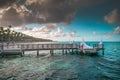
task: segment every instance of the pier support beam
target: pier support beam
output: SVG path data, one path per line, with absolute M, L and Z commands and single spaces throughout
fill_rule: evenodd
M 65 53 L 67 56 L 68 52 L 67 49 L 66 49 Z
M 64 56 L 64 50 L 63 48 L 62 53 Z
M 102 53 L 104 56 L 104 49 L 102 49 Z
M 54 50 L 50 50 L 51 57 L 52 56 L 54 56 Z
M 70 51 L 72 50 L 68 49 L 68 53 L 72 52 Z
M 20 56 L 23 57 L 23 52 L 22 53 L 21 51 Z
M 74 53 L 72 48 L 72 55 Z
M 22 52 L 23 56 L 25 53 L 23 50 Z
M 50 55 L 52 55 L 51 49 L 50 51 Z
M 76 51 L 77 56 L 79 53 L 77 48 Z
M 39 56 L 39 50 L 37 50 L 37 56 Z

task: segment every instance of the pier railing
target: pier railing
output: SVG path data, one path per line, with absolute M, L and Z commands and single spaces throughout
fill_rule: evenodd
M 37 57 L 39 54 L 39 50 L 50 50 L 50 54 L 53 55 L 54 54 L 54 50 L 62 50 L 62 53 L 66 53 L 67 55 L 68 51 L 72 50 L 73 53 L 73 50 L 79 50 L 86 54 L 86 52 L 95 51 L 95 53 L 100 50 L 102 50 L 104 54 L 104 47 L 103 49 L 104 45 L 98 45 L 94 44 L 92 49 L 90 48 L 91 49 L 87 48 L 89 49 L 83 49 L 83 44 L 82 46 L 78 44 L 0 44 L 0 52 L 1 54 L 5 54 L 8 53 L 9 54 L 18 52 L 17 53 L 19 52 L 21 56 L 23 55 L 25 51 L 37 51 Z
M 16 49 L 27 50 L 48 50 L 55 49 L 53 50 L 62 49 L 83 49 L 83 46 L 82 46 L 78 44 L 0 44 L 0 50 L 5 50 L 12 49 L 10 50 L 14 49 L 12 50 Z M 100 48 L 104 48 L 104 47 L 103 43 L 102 45 L 95 44 L 94 43 L 93 48 L 100 49 Z
M 40 50 L 44 50 L 57 49 L 78 49 L 79 47 L 79 45 L 75 44 L 8 44 L 10 45 L 5 44 L 4 45 L 0 45 L 0 49 L 2 50 L 11 49 L 16 49 L 29 50 L 39 49 Z

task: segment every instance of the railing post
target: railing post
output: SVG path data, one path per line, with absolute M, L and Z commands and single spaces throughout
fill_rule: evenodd
M 23 45 L 23 49 L 25 49 L 25 45 L 23 43 L 22 47 Z
M 20 48 L 19 44 L 18 43 L 17 47 Z
M 77 43 L 76 45 L 76 50 L 77 48 Z
M 47 50 L 48 48 L 48 44 L 46 44 L 47 46 Z
M 53 44 L 50 44 L 49 47 L 51 50 L 51 45 Z
M 39 44 L 37 44 L 37 49 L 39 49 Z
M 28 49 L 29 44 L 27 44 L 26 47 Z
M 42 50 L 44 48 L 44 44 L 42 44 Z
M 62 48 L 64 48 L 64 44 L 62 44 Z
M 1 50 L 4 50 L 4 44 L 1 44 Z

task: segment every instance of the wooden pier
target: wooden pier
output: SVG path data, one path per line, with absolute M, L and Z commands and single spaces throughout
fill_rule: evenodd
M 93 52 L 91 53 L 96 53 L 100 50 L 102 50 L 104 54 L 104 47 L 103 46 L 101 47 L 98 46 L 100 45 L 96 46 L 98 45 L 95 46 L 94 44 L 93 49 L 83 49 L 83 47 L 81 45 L 77 44 L 8 44 L 10 45 L 1 44 L 0 47 L 0 53 L 2 56 L 7 55 L 18 55 L 23 56 L 25 53 L 25 51 L 36 51 L 37 52 L 37 56 L 39 56 L 39 51 L 42 50 L 49 50 L 50 51 L 50 55 L 54 55 L 54 50 L 62 50 L 62 54 L 68 54 L 68 51 L 72 51 L 72 53 L 75 49 L 77 51 L 80 50 L 83 54 L 85 51 L 85 54 L 89 53 Z

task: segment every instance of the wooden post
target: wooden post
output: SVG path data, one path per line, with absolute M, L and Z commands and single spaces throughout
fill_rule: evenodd
M 39 44 L 37 44 L 37 49 L 39 49 Z
M 52 44 L 50 44 L 50 50 L 52 48 Z
M 27 49 L 29 48 L 29 44 L 26 45 Z
M 44 48 L 44 44 L 42 44 L 42 50 Z
M 64 50 L 63 48 L 62 53 L 64 56 Z
M 102 49 L 102 53 L 104 56 L 104 49 Z
M 18 43 L 17 47 L 20 48 Z
M 32 44 L 32 49 L 34 49 L 34 44 Z
M 25 52 L 24 53 L 24 49 L 22 52 L 23 56 Z
M 4 50 L 4 44 L 1 44 L 1 50 Z
M 54 55 L 54 51 L 52 50 L 50 50 L 51 57 L 52 56 Z
M 49 44 L 46 44 L 47 47 L 45 48 L 49 49 Z
M 50 49 L 50 55 L 52 55 L 52 51 Z
M 23 53 L 21 51 L 20 56 L 23 57 Z
M 52 50 L 52 54 L 54 57 L 54 50 Z
M 68 49 L 69 52 L 67 53 L 70 53 L 70 49 Z
M 54 56 L 54 50 L 52 50 L 52 56 Z
M 65 53 L 67 56 L 68 51 L 67 53 L 67 48 Z
M 64 44 L 62 44 L 62 48 L 64 48 Z
M 76 54 L 78 54 L 78 49 L 76 49 Z
M 39 56 L 39 50 L 37 50 L 37 56 Z
M 22 50 L 23 49 L 25 48 L 23 43 L 21 46 Z
M 72 53 L 70 54 L 73 54 L 74 53 L 72 48 Z

